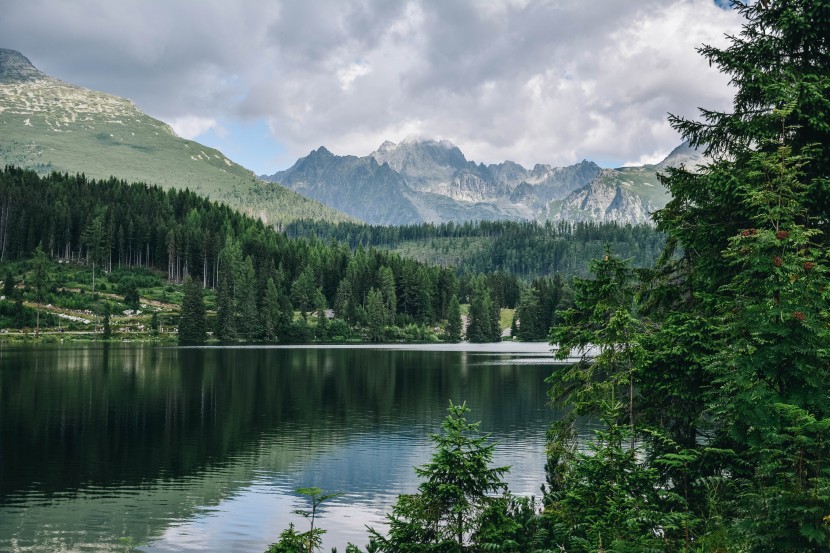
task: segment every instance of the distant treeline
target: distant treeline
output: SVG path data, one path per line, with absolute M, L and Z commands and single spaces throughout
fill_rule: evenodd
M 115 180 L 91 180 L 82 175 L 53 174 L 42 177 L 31 171 L 8 167 L 0 173 L 0 262 L 29 258 L 39 244 L 51 259 L 85 263 L 106 271 L 119 267 L 143 267 L 166 272 L 170 282 L 183 282 L 188 275 L 203 287 L 216 289 L 217 314 L 213 329 L 221 340 L 307 339 L 311 327 L 295 328 L 292 313 L 318 313 L 318 324 L 325 325 L 324 309 L 333 308 L 338 319 L 352 328 L 361 328 L 382 318 L 381 326 L 434 325 L 446 318 L 451 298 L 456 294 L 462 303 L 468 301 L 477 280 L 483 281 L 496 307 L 516 305 L 520 288 L 515 276 L 504 273 L 458 279 L 455 270 L 419 262 L 385 250 L 358 247 L 354 252 L 345 244 L 317 239 L 292 239 L 256 220 L 190 192 Z M 342 324 L 333 328 L 346 332 Z
M 653 263 L 663 249 L 665 242 L 664 235 L 648 225 L 588 222 L 544 222 L 487 221 L 458 223 L 425 224 L 390 227 L 345 223 L 335 224 L 301 219 L 290 224 L 284 229 L 288 237 L 314 237 L 327 242 L 334 241 L 346 244 L 353 249 L 370 246 L 393 249 L 415 242 L 419 243 L 424 257 L 429 257 L 428 252 L 433 252 L 433 258 L 445 265 L 456 264 L 459 274 L 504 271 L 528 279 L 559 273 L 565 275 L 587 275 L 589 260 L 602 257 L 607 245 L 617 255 L 630 260 L 634 266 L 646 266 Z M 455 253 L 448 262 L 446 254 L 451 251 Z

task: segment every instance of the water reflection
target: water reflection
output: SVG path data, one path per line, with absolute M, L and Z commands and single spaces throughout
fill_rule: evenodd
M 427 435 L 437 431 L 449 399 L 470 403 L 473 417 L 498 440 L 497 463 L 514 465 L 509 479 L 513 492 L 535 493 L 543 479 L 544 432 L 555 414 L 546 407 L 544 379 L 551 369 L 539 346 L 535 352 L 475 352 L 434 349 L 308 348 L 167 349 L 146 347 L 0 348 L 0 551 L 113 550 L 171 551 L 193 549 L 233 551 L 261 551 L 294 518 L 289 512 L 300 505 L 292 489 L 310 485 L 345 493 L 327 507 L 323 522 L 331 545 L 365 541 L 365 523 L 378 524 L 399 493 L 414 491 L 418 483 L 411 468 L 426 461 L 432 451 Z

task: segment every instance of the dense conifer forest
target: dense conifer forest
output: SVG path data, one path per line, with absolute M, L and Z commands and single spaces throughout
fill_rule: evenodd
M 665 245 L 665 236 L 652 226 L 593 222 L 545 222 L 487 221 L 396 226 L 392 227 L 344 223 L 334 224 L 320 221 L 298 220 L 285 226 L 285 234 L 294 237 L 315 237 L 327 242 L 332 240 L 347 244 L 352 248 L 372 246 L 396 251 L 409 257 L 457 267 L 460 274 L 504 271 L 526 280 L 558 274 L 567 277 L 575 275 L 587 276 L 588 262 L 603 255 L 606 247 L 610 247 L 620 256 L 631 261 L 635 267 L 648 266 L 656 260 Z
M 143 328 L 176 327 L 179 314 L 185 315 L 179 341 L 199 344 L 211 336 L 224 342 L 365 340 L 378 341 L 467 340 L 481 342 L 502 340 L 504 308 L 513 319 L 510 335 L 520 340 L 542 340 L 569 299 L 568 279 L 608 246 L 632 254 L 635 265 L 653 260 L 664 238 L 651 227 L 589 224 L 482 223 L 385 227 L 346 224 L 337 226 L 305 221 L 290 226 L 282 233 L 194 193 L 114 180 L 102 181 L 56 173 L 45 177 L 9 166 L 0 175 L 0 263 L 5 263 L 6 300 L 0 307 L 6 328 L 41 327 L 39 304 L 86 309 L 103 321 L 105 309 L 114 315 L 126 308 L 139 311 L 140 295 L 173 305 L 165 320 L 138 320 Z M 443 238 L 455 241 L 458 248 L 476 253 L 459 260 L 460 266 L 420 262 L 387 248 L 409 241 L 429 241 Z M 90 296 L 67 298 L 67 290 L 84 291 L 83 278 L 62 268 L 37 291 L 26 285 L 36 250 L 47 259 L 89 271 Z M 449 310 L 453 295 L 459 303 L 469 305 L 464 333 L 460 310 Z M 43 314 L 46 327 L 62 326 L 53 314 Z M 100 292 L 119 292 L 102 301 L 96 301 L 96 277 Z M 489 244 L 486 250 L 467 247 L 468 238 Z M 169 285 L 183 285 L 188 279 L 195 284 L 171 289 Z M 436 257 L 425 249 L 427 260 Z
M 419 262 L 383 249 L 359 246 L 354 250 L 333 240 L 289 238 L 260 222 L 192 193 L 114 180 L 102 181 L 56 173 L 42 177 L 31 171 L 8 167 L 0 175 L 0 261 L 7 293 L 0 309 L 6 328 L 40 327 L 40 304 L 84 309 L 99 317 L 101 325 L 116 311 L 140 308 L 140 296 L 173 305 L 166 325 L 175 327 L 182 318 L 181 343 L 202 343 L 210 335 L 223 342 L 284 341 L 409 341 L 460 340 L 459 332 L 442 329 L 452 314 L 451 329 L 460 326 L 461 311 L 449 309 L 452 299 L 476 305 L 469 319 L 474 331 L 469 338 L 474 341 L 501 340 L 500 309 L 517 307 L 523 286 L 517 276 L 504 272 L 457 274 L 456 268 Z M 36 282 L 34 269 L 49 261 L 65 264 L 46 271 Z M 52 328 L 62 323 L 53 316 L 46 316 L 42 323 Z M 69 267 L 83 268 L 90 275 L 69 274 Z M 159 321 L 145 320 L 143 327 L 158 327 Z M 88 288 L 91 293 L 84 297 L 78 295 Z
M 111 180 L 101 181 L 55 173 L 43 178 L 33 172 L 9 167 L 0 174 L 0 261 L 9 262 L 31 259 L 36 249 L 52 260 L 85 265 L 100 273 L 130 269 L 164 271 L 168 283 L 194 282 L 200 286 L 186 285 L 182 315 L 202 318 L 203 300 L 194 290 L 215 290 L 216 315 L 212 325 L 215 337 L 225 341 L 285 340 L 306 341 L 325 331 L 341 337 L 350 333 L 349 325 L 367 326 L 370 311 L 386 326 L 412 327 L 409 332 L 422 334 L 446 316 L 450 298 L 459 291 L 455 271 L 412 261 L 385 251 L 360 248 L 354 252 L 336 243 L 290 239 L 259 222 L 190 192 Z M 184 325 L 197 334 L 184 336 L 185 342 L 204 342 L 207 324 Z M 373 311 L 372 298 L 380 294 L 382 309 Z M 334 308 L 338 318 L 328 321 L 327 308 Z M 295 309 L 302 315 L 299 321 L 293 319 Z M 7 281 L 15 283 L 14 273 Z

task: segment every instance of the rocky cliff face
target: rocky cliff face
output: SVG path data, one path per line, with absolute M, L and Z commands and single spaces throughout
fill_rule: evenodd
M 45 74 L 36 69 L 28 59 L 20 53 L 14 50 L 4 49 L 0 49 L 0 83 L 29 82 L 41 79 L 46 78 Z
M 616 170 L 605 170 L 601 171 L 589 185 L 570 194 L 564 199 L 551 201 L 547 207 L 547 218 L 553 220 L 615 222 L 636 224 L 648 221 L 651 212 L 656 209 L 655 205 L 635 192 L 630 185 L 620 181 Z
M 649 222 L 652 211 L 664 206 L 669 196 L 656 177 L 656 172 L 670 164 L 688 163 L 699 158 L 697 152 L 681 145 L 660 165 L 603 170 L 588 159 L 567 168 L 538 164 L 529 170 L 511 161 L 485 166 L 468 160 L 458 147 L 448 141 L 407 139 L 398 144 L 387 141 L 366 157 L 336 156 L 322 148 L 301 159 L 291 169 L 263 178 L 281 184 L 367 222 L 383 224 L 505 219 L 555 219 L 609 221 L 637 223 Z
M 363 221 L 373 224 L 404 224 L 421 222 L 422 218 L 408 197 L 412 192 L 401 175 L 393 170 L 387 164 L 379 165 L 374 157 L 337 156 L 321 147 L 295 163 L 291 168 L 270 177 L 274 182 L 278 182 L 298 193 L 349 214 Z

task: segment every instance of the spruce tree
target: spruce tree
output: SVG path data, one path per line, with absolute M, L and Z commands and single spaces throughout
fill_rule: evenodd
M 598 357 L 571 369 L 557 369 L 550 379 L 553 394 L 581 412 L 602 413 L 626 391 L 628 407 L 608 422 L 610 432 L 630 425 L 648 451 L 628 472 L 659 471 L 659 479 L 644 478 L 637 497 L 653 496 L 654 489 L 683 498 L 689 526 L 663 525 L 660 531 L 668 549 L 772 551 L 826 551 L 830 546 L 830 528 L 826 521 L 830 499 L 830 440 L 830 388 L 826 374 L 830 365 L 826 282 L 830 221 L 830 126 L 827 119 L 830 112 L 830 2 L 806 0 L 768 0 L 734 5 L 747 18 L 743 30 L 723 48 L 702 47 L 703 56 L 729 76 L 737 92 L 730 112 L 702 110 L 702 120 L 670 119 L 683 136 L 710 156 L 701 167 L 668 169 L 663 179 L 673 198 L 655 217 L 659 229 L 668 235 L 667 248 L 659 264 L 643 274 L 645 281 L 636 286 L 613 258 L 592 283 L 576 281 L 574 304 L 553 337 L 564 344 L 595 344 Z M 588 479 L 584 492 L 600 489 L 609 476 L 599 471 Z M 573 512 L 572 531 L 582 529 L 591 512 Z M 564 507 L 556 500 L 571 492 L 561 489 L 551 496 L 551 514 Z
M 268 278 L 266 284 L 260 320 L 262 321 L 262 328 L 263 338 L 267 341 L 275 341 L 278 336 L 278 331 L 281 316 L 280 311 L 280 298 L 275 284 L 273 278 Z
M 468 342 L 481 343 L 493 341 L 493 323 L 492 319 L 493 313 L 493 304 L 486 283 L 481 276 L 474 281 L 469 313 L 469 320 L 466 333 Z
M 453 294 L 450 299 L 448 310 L 448 317 L 445 338 L 448 342 L 456 343 L 461 341 L 462 335 L 462 323 L 460 307 L 458 300 L 457 295 Z
M 387 320 L 390 324 L 394 324 L 397 312 L 397 300 L 395 280 L 392 270 L 388 267 L 382 267 L 378 273 L 378 279 L 380 282 L 379 290 L 381 291 L 387 313 Z
M 531 341 L 541 339 L 545 334 L 542 321 L 539 297 L 539 291 L 532 287 L 528 287 L 522 293 L 521 298 L 516 312 L 519 322 L 519 339 L 526 341 Z
M 256 304 L 256 280 L 252 258 L 248 255 L 238 268 L 235 286 L 235 296 L 237 308 L 236 316 L 237 320 L 236 327 L 242 339 L 246 341 L 252 341 L 257 338 L 260 331 L 259 316 Z
M 385 325 L 386 309 L 384 305 L 382 293 L 374 288 L 370 288 L 368 296 L 367 303 L 368 335 L 369 340 L 373 342 L 381 342 L 384 338 L 384 329 Z
M 228 243 L 221 251 L 219 257 L 218 285 L 216 293 L 217 309 L 217 314 L 215 323 L 216 327 L 215 331 L 218 338 L 223 341 L 236 341 L 239 337 L 237 326 L 235 285 L 236 281 L 234 267 L 240 263 L 240 254 L 239 247 L 229 238 Z
M 32 284 L 34 288 L 37 305 L 37 313 L 36 336 L 39 336 L 40 326 L 40 306 L 44 298 L 48 282 L 48 261 L 40 243 L 35 250 L 32 265 Z
M 348 322 L 353 324 L 356 319 L 355 308 L 351 285 L 348 279 L 344 278 L 339 284 L 336 293 L 334 306 L 334 310 L 338 317 Z
M 489 436 L 480 434 L 479 423 L 469 423 L 466 417 L 469 410 L 465 403 L 458 405 L 450 403 L 447 416 L 442 423 L 443 433 L 430 436 L 436 450 L 430 462 L 415 469 L 422 481 L 417 494 L 400 496 L 391 514 L 387 516 L 390 531 L 386 537 L 373 530 L 370 548 L 379 552 L 474 551 L 479 550 L 478 534 L 484 525 L 484 519 L 500 502 L 494 494 L 507 492 L 507 485 L 502 479 L 509 467 L 490 467 L 495 445 L 489 441 Z
M 202 344 L 206 342 L 206 319 L 205 308 L 201 284 L 192 279 L 189 275 L 185 277 L 184 288 L 184 296 L 182 304 L 178 330 L 178 339 L 180 344 L 187 345 Z

